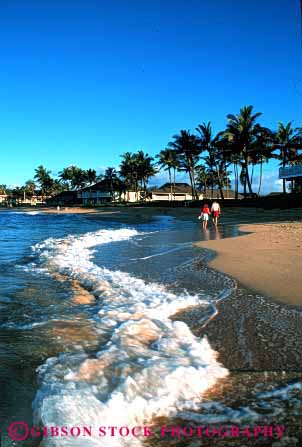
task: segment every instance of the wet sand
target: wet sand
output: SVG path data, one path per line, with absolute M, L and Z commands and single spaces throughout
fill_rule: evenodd
M 259 392 L 285 388 L 291 383 L 302 382 L 302 308 L 279 302 L 251 291 L 237 283 L 228 297 L 216 303 L 218 312 L 205 326 L 202 322 L 203 311 L 199 312 L 196 308 L 176 314 L 172 318 L 186 322 L 191 328 L 192 332 L 199 337 L 207 337 L 212 348 L 219 353 L 218 360 L 231 372 L 226 381 L 221 379 L 203 398 L 204 405 L 197 413 L 203 415 L 209 412 L 206 406 L 218 402 L 222 403 L 230 412 L 235 411 L 241 412 L 243 408 L 253 408 L 262 413 L 262 408 L 258 396 Z M 284 424 L 286 428 L 286 435 L 282 441 L 261 438 L 252 440 L 241 439 L 241 445 L 251 445 L 259 447 L 269 446 L 280 447 L 301 445 L 295 443 L 302 439 L 302 432 L 300 406 L 295 407 L 295 399 L 290 403 L 281 403 L 274 399 L 270 401 L 271 408 L 276 409 L 277 403 L 282 410 L 277 417 L 272 417 L 267 410 L 264 411 L 259 425 L 272 424 Z M 202 445 L 222 447 L 238 445 L 238 439 L 204 439 Z M 212 275 L 211 280 L 215 280 L 215 270 L 211 270 L 205 263 L 196 263 L 191 267 L 200 271 L 201 278 L 205 275 Z M 179 417 L 172 422 L 177 425 L 184 426 L 188 425 L 188 420 Z M 193 446 L 190 442 L 175 443 L 176 447 Z M 253 426 L 255 422 L 251 421 L 245 425 Z M 233 285 L 225 283 L 227 287 Z
M 302 222 L 288 222 L 286 223 L 247 225 L 240 226 L 240 230 L 251 233 L 240 237 L 196 243 L 197 246 L 214 250 L 218 254 L 210 263 L 211 267 L 232 276 L 248 287 L 260 293 L 294 305 L 302 305 L 302 277 L 301 273 L 302 261 Z

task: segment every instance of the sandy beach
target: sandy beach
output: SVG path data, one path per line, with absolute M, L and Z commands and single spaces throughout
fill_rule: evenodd
M 302 223 L 298 222 L 249 225 L 240 226 L 240 230 L 251 233 L 238 237 L 197 243 L 198 246 L 214 250 L 219 254 L 210 262 L 210 266 L 235 278 L 243 284 L 259 293 L 267 295 L 295 305 L 302 305 L 302 278 L 301 274 L 302 258 Z

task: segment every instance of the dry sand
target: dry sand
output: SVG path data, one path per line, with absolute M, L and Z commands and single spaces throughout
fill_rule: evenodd
M 198 246 L 214 250 L 219 254 L 209 263 L 211 267 L 234 277 L 244 285 L 262 294 L 270 296 L 294 305 L 302 305 L 302 276 L 301 272 L 302 262 L 302 223 L 287 222 L 289 223 L 246 225 L 240 226 L 241 230 L 252 233 L 242 236 L 220 240 L 214 240 L 196 243 Z

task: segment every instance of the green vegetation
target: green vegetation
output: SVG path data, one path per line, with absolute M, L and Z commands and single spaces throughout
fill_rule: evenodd
M 168 142 L 167 147 L 159 152 L 154 158 L 140 150 L 134 153 L 126 152 L 121 155 L 121 162 L 118 170 L 113 167 L 108 167 L 102 175 L 97 175 L 95 169 L 84 170 L 76 166 L 69 166 L 65 168 L 58 174 L 57 178 L 53 178 L 50 171 L 41 165 L 35 170 L 34 180 L 28 180 L 24 186 L 9 190 L 5 185 L 0 185 L 0 195 L 8 194 L 9 199 L 18 203 L 38 195 L 43 198 L 53 196 L 63 191 L 79 190 L 92 185 L 101 180 L 106 180 L 112 196 L 116 193 L 121 197 L 128 189 L 136 192 L 137 200 L 147 197 L 149 180 L 161 169 L 168 172 L 171 195 L 175 194 L 176 172 L 187 172 L 190 181 L 193 198 L 198 198 L 198 190 L 219 189 L 222 200 L 224 197 L 224 189 L 230 187 L 230 176 L 232 172 L 235 179 L 235 197 L 238 198 L 239 184 L 242 185 L 244 197 L 254 197 L 260 195 L 263 172 L 263 164 L 272 159 L 278 159 L 282 167 L 293 165 L 302 164 L 302 128 L 293 128 L 291 122 L 284 124 L 279 122 L 278 127 L 275 131 L 261 125 L 258 121 L 262 114 L 258 112 L 254 113 L 253 106 L 244 106 L 237 115 L 228 114 L 226 128 L 214 135 L 211 122 L 199 124 L 193 134 L 188 130 L 182 130 L 172 137 L 172 141 Z M 257 192 L 253 191 L 253 181 L 255 166 L 259 166 L 259 184 L 257 188 Z M 292 193 L 298 189 L 297 183 L 292 179 L 291 186 Z M 285 179 L 283 181 L 283 193 L 286 193 Z

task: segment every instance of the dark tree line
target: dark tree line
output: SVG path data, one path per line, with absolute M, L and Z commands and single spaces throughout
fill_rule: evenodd
M 176 172 L 186 172 L 190 181 L 192 192 L 192 197 L 197 199 L 200 191 L 205 191 L 218 189 L 223 200 L 225 189 L 230 187 L 230 175 L 233 171 L 235 190 L 235 197 L 238 197 L 239 187 L 241 185 L 244 197 L 260 195 L 263 171 L 263 164 L 272 159 L 278 159 L 281 167 L 302 164 L 302 128 L 294 128 L 291 121 L 286 124 L 279 122 L 277 130 L 270 129 L 258 123 L 262 113 L 254 113 L 253 106 L 247 106 L 242 108 L 237 115 L 229 114 L 227 118 L 226 128 L 214 135 L 211 122 L 199 124 L 193 134 L 188 130 L 182 130 L 172 137 L 166 148 L 160 151 L 154 158 L 141 150 L 134 152 L 126 152 L 121 155 L 121 162 L 119 168 L 108 167 L 102 175 L 97 175 L 95 169 L 82 169 L 76 166 L 70 166 L 63 169 L 55 179 L 42 164 L 35 171 L 34 179 L 26 182 L 24 186 L 8 191 L 5 185 L 0 185 L 0 194 L 10 193 L 14 197 L 21 198 L 25 195 L 30 198 L 39 191 L 40 195 L 47 197 L 55 195 L 66 190 L 78 190 L 92 185 L 101 180 L 106 180 L 112 195 L 116 192 L 120 195 L 130 190 L 135 191 L 137 200 L 147 197 L 149 180 L 161 169 L 168 172 L 171 195 L 175 194 Z M 255 192 L 253 189 L 255 166 L 259 166 L 259 183 Z M 291 191 L 297 189 L 296 183 L 292 180 Z M 286 185 L 283 179 L 283 192 L 286 193 Z

